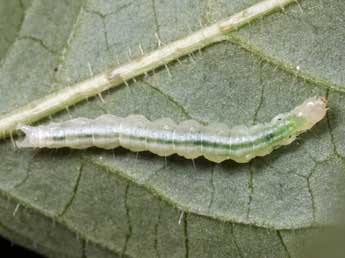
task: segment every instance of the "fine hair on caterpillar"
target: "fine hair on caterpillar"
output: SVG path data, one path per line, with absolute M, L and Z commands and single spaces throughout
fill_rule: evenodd
M 217 163 L 230 159 L 240 163 L 245 163 L 257 156 L 264 156 L 281 146 L 290 144 L 300 134 L 311 128 L 318 122 L 325 117 L 327 110 L 327 101 L 325 97 L 311 97 L 288 113 L 278 114 L 269 123 L 258 124 L 251 127 L 238 126 L 230 129 L 225 124 L 212 124 L 204 126 L 193 120 L 188 120 L 178 124 L 169 118 L 164 118 L 151 122 L 141 115 L 133 115 L 123 118 L 112 115 L 103 115 L 95 119 L 80 118 L 69 120 L 64 122 L 38 126 L 20 125 L 16 128 L 25 133 L 25 138 L 17 143 L 18 148 L 55 148 L 68 147 L 78 149 L 84 149 L 93 146 L 106 149 L 113 149 L 121 146 L 134 152 L 147 151 L 166 157 L 175 153 L 188 159 L 194 159 L 200 156 Z

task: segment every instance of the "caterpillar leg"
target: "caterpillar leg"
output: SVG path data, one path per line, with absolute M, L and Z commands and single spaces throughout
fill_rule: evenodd
M 166 155 L 164 158 L 164 168 L 167 168 L 168 167 L 168 163 Z
M 196 160 L 192 159 L 191 158 L 194 170 L 197 170 L 195 161 Z
M 15 151 L 16 150 L 18 149 L 18 148 L 16 144 L 16 141 L 14 140 L 12 132 L 10 134 L 10 139 L 13 147 Z

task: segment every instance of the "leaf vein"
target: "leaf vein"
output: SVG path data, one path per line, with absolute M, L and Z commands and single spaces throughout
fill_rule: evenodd
M 277 235 L 280 241 L 282 246 L 286 253 L 288 257 L 288 258 L 292 258 L 292 257 L 284 241 L 280 231 L 277 231 Z
M 77 194 L 81 179 L 82 176 L 83 166 L 82 164 L 79 168 L 79 172 L 74 186 L 72 194 L 65 206 L 62 210 L 58 217 L 63 217 L 64 215 L 72 205 L 74 201 Z
M 233 43 L 240 46 L 261 59 L 266 61 L 276 66 L 283 71 L 293 75 L 298 78 L 311 83 L 320 88 L 327 89 L 331 89 L 338 92 L 345 92 L 345 88 L 341 85 L 334 84 L 327 80 L 312 74 L 303 71 L 298 68 L 292 64 L 283 61 L 273 57 L 248 42 L 244 39 L 237 35 L 234 31 L 228 35 L 228 40 Z

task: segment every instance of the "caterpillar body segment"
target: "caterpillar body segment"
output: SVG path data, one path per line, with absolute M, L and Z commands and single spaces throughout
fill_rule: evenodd
M 79 118 L 59 123 L 55 123 L 34 127 L 20 124 L 17 128 L 25 133 L 25 139 L 16 143 L 18 147 L 55 148 L 68 147 L 78 149 L 82 149 L 94 146 L 106 149 L 112 149 L 120 146 L 135 152 L 146 150 L 161 156 L 168 156 L 175 153 L 188 159 L 194 159 L 200 156 L 217 163 L 230 159 L 240 163 L 245 163 L 257 156 L 267 155 L 280 146 L 289 144 L 300 134 L 309 129 L 326 115 L 327 107 L 327 100 L 323 97 L 312 97 L 288 113 L 277 115 L 271 122 L 248 127 L 241 126 L 230 129 L 222 124 L 212 124 L 204 126 L 193 120 L 188 120 L 178 124 L 169 118 L 165 118 L 151 122 L 141 115 L 130 115 L 127 119 L 111 115 L 104 115 L 94 119 Z

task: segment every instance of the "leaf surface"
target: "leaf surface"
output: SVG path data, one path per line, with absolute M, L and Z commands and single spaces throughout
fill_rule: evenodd
M 165 69 L 156 70 L 144 77 L 103 95 L 104 103 L 97 98 L 91 99 L 51 118 L 54 122 L 82 116 L 92 118 L 108 112 L 117 115 L 142 114 L 152 120 L 168 116 L 177 121 L 193 119 L 205 123 L 221 122 L 231 126 L 269 121 L 276 114 L 288 111 L 312 95 L 328 95 L 330 108 L 328 117 L 292 144 L 247 164 L 239 164 L 229 161 L 216 165 L 203 159 L 195 159 L 195 168 L 191 161 L 175 156 L 165 159 L 149 153 L 134 153 L 121 149 L 106 151 L 92 149 L 83 151 L 65 150 L 14 150 L 9 140 L 0 143 L 0 234 L 49 257 L 301 257 L 301 239 L 306 242 L 312 229 L 334 223 L 344 197 L 345 117 L 343 104 L 345 100 L 344 89 L 344 22 L 341 17 L 345 7 L 343 0 L 317 1 L 305 0 L 282 11 L 254 22 L 229 35 L 229 41 L 214 45 L 170 65 Z M 147 52 L 158 47 L 156 33 L 163 43 L 185 36 L 200 27 L 200 23 L 209 24 L 258 2 L 253 0 L 239 1 L 166 1 L 162 0 L 124 1 L 87 0 L 67 1 L 49 1 L 0 1 L 0 18 L 9 22 L 0 22 L 0 108 L 4 113 L 56 90 L 117 65 L 140 55 L 139 45 Z

